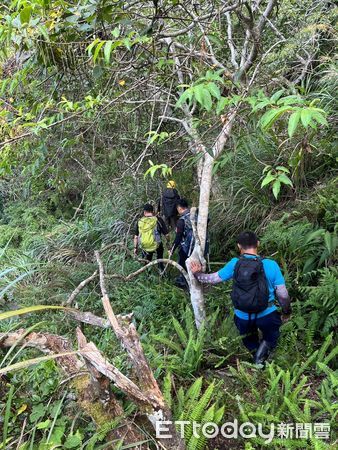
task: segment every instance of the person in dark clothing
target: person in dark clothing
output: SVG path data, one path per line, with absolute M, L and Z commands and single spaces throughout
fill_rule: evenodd
M 291 313 L 290 300 L 283 275 L 277 262 L 271 259 L 263 258 L 258 255 L 259 242 L 255 233 L 248 231 L 240 234 L 237 240 L 238 248 L 240 252 L 240 258 L 232 258 L 220 271 L 210 274 L 201 273 L 202 268 L 200 263 L 196 261 L 191 262 L 190 267 L 198 281 L 202 283 L 217 284 L 234 278 L 232 297 L 235 309 L 234 321 L 246 347 L 254 356 L 256 364 L 263 365 L 272 350 L 277 346 L 282 320 L 275 304 L 276 299 L 279 304 L 285 320 Z M 254 312 L 254 303 L 261 295 L 264 290 L 257 282 L 257 277 L 261 277 L 265 286 L 266 303 L 261 305 L 258 312 Z M 246 279 L 246 284 L 244 284 L 245 277 L 252 265 L 262 269 L 253 272 L 251 277 Z M 239 278 L 240 266 L 246 268 Z M 262 334 L 262 341 L 259 341 L 259 330 Z M 250 289 L 253 289 L 253 295 L 250 300 Z M 242 305 L 241 309 L 237 308 L 238 303 Z
M 134 254 L 137 255 L 140 245 L 142 252 L 142 257 L 148 261 L 151 262 L 156 251 L 157 259 L 163 259 L 164 249 L 162 241 L 162 236 L 169 238 L 167 227 L 162 218 L 154 215 L 154 207 L 150 204 L 146 204 L 143 209 L 143 217 L 138 222 L 136 226 L 134 238 Z M 164 264 L 159 262 L 159 267 L 162 272 L 164 269 Z
M 177 203 L 177 209 L 179 216 L 176 226 L 176 232 L 174 241 L 171 249 L 169 253 L 170 258 L 178 248 L 179 257 L 178 260 L 179 265 L 186 270 L 186 260 L 190 255 L 191 251 L 191 247 L 193 235 L 191 222 L 190 217 L 190 210 L 186 199 L 180 199 Z
M 162 194 L 161 198 L 158 204 L 158 211 L 162 213 L 163 217 L 168 228 L 175 229 L 178 217 L 177 216 L 177 203 L 180 198 L 180 196 L 177 190 L 175 181 L 171 180 L 167 184 L 166 188 Z

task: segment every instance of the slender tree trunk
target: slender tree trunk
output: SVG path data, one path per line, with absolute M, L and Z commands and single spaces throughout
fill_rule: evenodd
M 200 150 L 204 152 L 202 168 L 199 168 L 198 173 L 200 176 L 200 188 L 199 205 L 197 226 L 197 230 L 194 230 L 195 238 L 195 247 L 190 257 L 187 261 L 187 265 L 190 281 L 190 296 L 195 318 L 196 327 L 199 329 L 206 318 L 203 287 L 196 279 L 190 270 L 190 261 L 195 260 L 200 261 L 205 271 L 206 265 L 204 255 L 207 236 L 210 197 L 212 189 L 213 169 L 214 159 L 222 153 L 230 134 L 234 120 L 236 116 L 237 109 L 230 111 L 227 117 L 223 119 L 223 126 L 221 131 L 217 138 L 210 154 L 204 147 Z M 194 221 L 192 217 L 192 222 Z

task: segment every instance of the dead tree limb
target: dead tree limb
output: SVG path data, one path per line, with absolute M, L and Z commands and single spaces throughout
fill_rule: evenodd
M 183 440 L 179 436 L 176 431 L 175 426 L 172 422 L 172 417 L 171 412 L 165 401 L 162 393 L 147 362 L 137 331 L 133 323 L 128 320 L 118 321 L 110 302 L 106 288 L 104 268 L 100 253 L 96 250 L 95 255 L 99 267 L 100 283 L 103 307 L 115 333 L 121 344 L 126 350 L 134 368 L 138 381 L 138 386 L 122 374 L 117 371 L 111 364 L 107 363 L 93 343 L 89 343 L 82 348 L 82 354 L 95 368 L 109 378 L 139 406 L 142 413 L 146 415 L 152 426 L 156 429 L 158 423 L 162 421 L 170 421 L 172 425 L 168 425 L 172 439 L 165 439 L 165 448 L 170 449 L 181 450 L 185 448 Z
M 181 272 L 189 284 L 189 278 L 187 272 L 176 262 L 170 259 L 162 258 L 161 259 L 157 259 L 153 261 L 152 261 L 136 271 L 126 276 L 124 276 L 120 274 L 107 274 L 106 277 L 107 278 L 111 279 L 112 278 L 120 279 L 124 281 L 129 281 L 151 267 L 160 263 L 170 264 L 171 265 Z
M 65 312 L 74 319 L 80 322 L 95 326 L 106 329 L 111 327 L 110 326 L 110 322 L 108 320 L 95 315 L 90 312 L 83 312 L 76 310 L 70 310 Z
M 123 439 L 125 443 L 133 443 L 142 440 L 143 438 L 138 429 L 132 422 L 125 418 L 123 408 L 109 388 L 109 383 L 107 379 L 87 365 L 75 354 L 69 355 L 57 357 L 56 362 L 66 376 L 71 379 L 72 386 L 75 390 L 77 395 L 77 402 L 84 413 L 91 417 L 95 424 L 100 427 L 107 423 L 111 422 L 117 418 L 121 418 L 121 423 L 108 434 L 109 440 L 118 440 Z M 36 348 L 43 353 L 48 354 L 71 352 L 73 351 L 71 343 L 66 339 L 60 336 L 48 333 L 31 333 L 27 335 L 25 330 L 18 330 L 18 331 L 6 334 L 0 332 L 0 348 L 10 348 L 17 345 Z
M 98 274 L 97 269 L 93 274 L 81 282 L 74 290 L 68 298 L 64 304 L 64 305 L 68 306 L 72 306 L 73 303 L 76 297 L 81 291 L 84 287 L 88 285 L 90 282 L 96 278 Z
M 125 376 L 102 356 L 100 352 L 97 348 L 94 343 L 86 341 L 80 330 L 77 330 L 79 345 L 79 349 L 81 354 L 90 365 L 110 380 L 136 404 L 137 404 L 141 413 L 145 414 L 156 430 L 156 424 L 160 421 L 170 421 L 172 425 L 168 425 L 168 434 L 172 434 L 172 438 L 164 439 L 162 441 L 165 449 L 172 450 L 184 450 L 185 446 L 183 440 L 179 438 L 172 420 L 171 412 L 165 402 L 162 394 L 159 389 L 149 392 L 144 392 L 133 382 Z

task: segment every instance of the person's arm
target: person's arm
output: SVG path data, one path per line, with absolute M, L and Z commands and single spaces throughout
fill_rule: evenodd
M 195 277 L 200 283 L 207 284 L 218 284 L 225 281 L 229 280 L 233 276 L 233 272 L 237 259 L 234 258 L 223 267 L 220 271 L 209 274 L 202 273 L 202 267 L 200 263 L 196 261 L 191 261 L 190 268 Z
M 286 286 L 284 277 L 278 264 L 276 262 L 275 264 L 274 285 L 276 297 L 279 304 L 281 306 L 282 312 L 285 315 L 289 315 L 291 312 L 291 304 L 290 306 L 291 301 Z
M 158 223 L 158 230 L 162 235 L 167 236 L 169 233 L 169 231 L 164 221 L 161 217 L 157 217 Z
M 138 251 L 139 235 L 139 231 L 138 222 L 135 229 L 135 233 L 133 241 L 134 243 L 134 255 L 137 255 Z
M 276 285 L 275 289 L 277 300 L 281 307 L 282 311 L 283 314 L 287 315 L 291 314 L 291 300 L 287 289 L 285 284 L 281 284 L 283 285 Z
M 174 252 L 181 242 L 183 238 L 184 228 L 185 224 L 183 219 L 179 219 L 177 223 L 175 239 L 172 246 L 171 254 L 175 253 Z
M 222 278 L 219 276 L 218 272 L 213 272 L 215 273 L 208 274 L 201 272 L 196 272 L 198 273 L 194 273 L 195 278 L 201 283 L 204 284 L 209 284 L 214 285 L 223 282 Z

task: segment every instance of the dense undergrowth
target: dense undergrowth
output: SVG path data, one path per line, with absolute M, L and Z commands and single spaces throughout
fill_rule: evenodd
M 155 268 L 127 283 L 115 280 L 108 281 L 110 298 L 116 313 L 133 312 L 147 356 L 177 418 L 187 420 L 206 421 L 203 415 L 212 408 L 209 419 L 221 423 L 234 418 L 267 426 L 271 423 L 291 423 L 330 422 L 334 441 L 337 416 L 337 324 L 337 271 L 335 267 L 335 194 L 334 183 L 329 182 L 315 190 L 305 191 L 306 200 L 289 202 L 286 210 L 276 213 L 277 218 L 266 225 L 259 218 L 251 224 L 260 229 L 262 254 L 276 258 L 283 268 L 293 301 L 292 319 L 283 325 L 281 340 L 273 360 L 262 373 L 250 364 L 250 357 L 243 348 L 233 322 L 228 286 L 207 288 L 208 325 L 196 332 L 188 296 L 173 285 L 174 269 L 168 270 L 167 277 L 161 279 Z M 107 272 L 127 274 L 137 269 L 140 265 L 132 259 L 128 250 L 131 246 L 129 229 L 140 200 L 130 195 L 128 208 L 120 208 L 119 196 L 124 193 L 103 190 L 84 203 L 82 214 L 70 220 L 59 219 L 44 201 L 36 199 L 33 205 L 22 199 L 15 201 L 8 199 L 1 220 L 1 299 L 4 310 L 38 304 L 61 305 L 79 282 L 94 270 L 92 251 L 108 243 L 117 243 L 106 256 Z M 49 448 L 47 443 L 59 443 L 65 448 L 101 448 L 105 441 L 105 430 L 97 431 L 77 409 L 70 382 L 63 382 L 54 361 L 49 361 L 32 368 L 24 369 L 9 376 L 14 391 L 6 391 L 6 378 L 2 382 L 2 419 L 7 428 L 8 442 L 15 442 L 24 421 L 28 449 L 40 442 L 40 448 Z M 75 322 L 58 311 L 1 321 L 1 331 L 6 332 L 23 327 L 41 331 L 47 331 L 74 339 Z M 85 334 L 121 369 L 128 372 L 129 366 L 124 354 L 116 345 L 111 331 L 85 326 Z M 211 242 L 223 242 L 217 254 L 212 254 L 212 270 L 221 267 L 221 261 L 235 254 L 231 232 L 222 241 L 216 219 L 211 228 Z M 102 307 L 97 283 L 93 283 L 76 298 L 79 309 L 102 315 Z M 281 438 L 269 445 L 274 448 L 331 448 L 325 441 L 293 439 L 286 441 Z M 228 441 L 229 448 L 258 448 L 268 446 L 259 437 L 243 441 Z M 15 351 L 2 364 L 37 355 L 33 350 Z M 202 448 L 207 442 L 196 443 L 193 437 L 189 448 Z M 223 444 L 211 439 L 212 448 L 223 448 Z M 193 414 L 201 403 L 200 414 Z
M 337 238 L 336 118 L 337 88 L 335 23 L 338 10 L 332 1 L 304 0 L 234 2 L 234 9 L 225 15 L 223 9 L 229 2 L 194 2 L 174 1 L 154 2 L 113 2 L 109 0 L 14 0 L 0 6 L 0 334 L 16 331 L 51 333 L 68 339 L 76 349 L 76 322 L 69 314 L 53 309 L 2 319 L 1 314 L 36 305 L 63 305 L 80 282 L 97 270 L 94 251 L 111 244 L 104 257 L 109 297 L 116 314 L 132 314 L 148 361 L 175 419 L 204 423 L 250 422 L 268 433 L 272 423 L 277 427 L 273 441 L 257 436 L 235 439 L 195 437 L 189 425 L 184 441 L 188 450 L 225 449 L 327 450 L 336 448 L 338 440 L 338 329 Z M 282 325 L 280 341 L 272 359 L 262 371 L 254 365 L 234 326 L 229 283 L 205 288 L 207 322 L 197 332 L 188 294 L 173 284 L 178 272 L 169 265 L 163 278 L 155 267 L 126 282 L 108 275 L 128 275 L 142 266 L 131 254 L 135 223 L 146 200 L 156 205 L 166 180 L 156 172 L 153 178 L 144 176 L 152 163 L 172 172 L 181 194 L 197 207 L 200 189 L 197 173 L 201 157 L 196 150 L 196 142 L 209 151 L 231 112 L 237 113 L 224 151 L 214 160 L 210 208 L 210 271 L 215 271 L 236 254 L 236 234 L 243 229 L 254 229 L 260 237 L 260 254 L 275 259 L 281 265 L 292 300 L 293 316 Z M 109 442 L 110 431 L 119 429 L 125 416 L 135 425 L 142 435 L 143 448 L 161 448 L 135 405 L 117 388 L 110 386 L 123 406 L 123 416 L 107 422 L 96 410 L 97 427 L 77 401 L 76 380 L 66 377 L 52 358 L 26 368 L 24 361 L 42 356 L 39 351 L 18 344 L 4 350 L 0 337 L 0 370 L 19 362 L 23 365 L 0 376 L 0 449 L 24 450 L 133 448 L 119 441 Z M 111 329 L 80 324 L 85 336 L 123 373 L 133 378 L 131 364 Z M 74 307 L 104 317 L 98 277 L 85 287 L 76 298 Z M 296 430 L 296 424 L 330 424 L 329 439 Z M 263 6 L 274 3 L 273 11 L 260 37 L 250 28 L 252 20 L 258 25 Z M 251 49 L 256 58 L 243 72 L 237 64 L 250 58 Z M 283 424 L 289 424 L 288 437 L 283 432 Z M 163 32 L 169 32 L 170 40 L 163 38 Z

